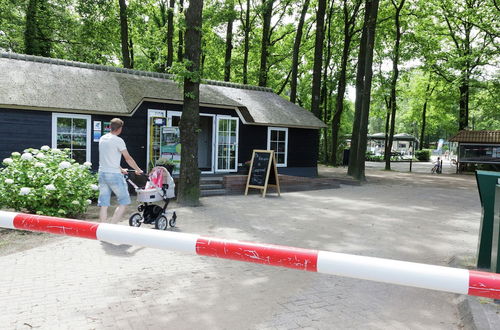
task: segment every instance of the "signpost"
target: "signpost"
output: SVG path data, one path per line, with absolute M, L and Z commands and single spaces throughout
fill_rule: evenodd
M 254 150 L 248 175 L 245 195 L 247 195 L 249 188 L 262 189 L 262 197 L 265 197 L 268 186 L 276 187 L 278 195 L 280 197 L 280 189 L 277 169 L 275 155 L 273 150 Z

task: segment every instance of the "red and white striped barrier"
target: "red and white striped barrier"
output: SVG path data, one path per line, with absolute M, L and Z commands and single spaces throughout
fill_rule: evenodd
M 99 223 L 19 213 L 0 211 L 0 227 L 49 233 L 93 239 L 111 243 L 134 245 L 176 251 L 194 253 L 200 255 L 283 267 L 355 278 L 462 294 L 500 299 L 500 274 L 468 270 L 378 258 L 358 256 L 346 254 L 266 244 L 245 242 L 205 237 L 198 235 L 172 232 L 103 223 Z

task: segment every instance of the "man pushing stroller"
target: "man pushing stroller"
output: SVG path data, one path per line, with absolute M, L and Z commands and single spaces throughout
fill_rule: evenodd
M 131 203 L 127 185 L 123 174 L 127 173 L 127 170 L 120 168 L 121 158 L 123 156 L 128 165 L 132 167 L 139 176 L 143 172 L 128 152 L 124 140 L 118 136 L 122 133 L 124 123 L 120 118 L 115 118 L 110 121 L 111 132 L 106 134 L 99 139 L 99 167 L 98 171 L 99 181 L 99 192 L 98 205 L 100 209 L 99 217 L 101 222 L 107 222 L 107 210 L 110 205 L 111 191 L 116 195 L 118 202 L 118 206 L 115 210 L 111 222 L 116 223 L 120 221 L 126 209 L 126 206 Z

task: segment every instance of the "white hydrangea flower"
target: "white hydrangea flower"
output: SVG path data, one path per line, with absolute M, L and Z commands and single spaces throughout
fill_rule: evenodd
M 91 205 L 92 201 L 88 199 L 87 201 L 86 199 L 87 204 L 90 205 Z
M 56 187 L 52 184 L 48 184 L 50 185 L 45 185 L 45 189 L 51 191 L 55 191 L 56 189 Z
M 13 184 L 14 182 L 14 180 L 10 179 L 5 179 L 4 183 L 5 182 L 7 184 Z
M 45 145 L 41 147 L 41 150 L 46 151 L 50 150 L 51 148 L 49 146 Z
M 71 167 L 71 163 L 67 162 L 68 161 L 64 161 L 60 163 L 59 166 L 60 169 L 66 169 Z
M 80 205 L 79 201 L 75 200 L 71 202 L 73 203 L 71 204 L 76 205 Z
M 15 157 L 21 156 L 22 155 L 18 152 L 12 152 L 11 155 Z
M 91 184 L 90 187 L 92 190 L 97 190 L 100 188 L 95 184 Z
M 13 160 L 10 158 L 5 158 L 3 161 L 4 164 L 8 165 L 13 163 Z
M 93 165 L 92 164 L 91 162 L 84 162 L 83 165 L 89 168 Z
M 37 162 L 33 165 L 36 167 L 45 167 L 46 165 L 45 164 L 40 162 Z
M 52 152 L 56 153 L 60 153 L 62 151 L 60 149 L 56 148 L 52 148 Z
M 37 153 L 35 157 L 39 159 L 44 159 L 46 156 L 42 153 Z
M 26 160 L 31 160 L 33 159 L 33 155 L 31 153 L 27 152 L 25 153 L 23 153 L 21 157 L 21 159 Z
M 20 189 L 20 193 L 18 194 L 23 195 L 27 195 L 31 192 L 31 188 L 27 187 L 23 187 Z

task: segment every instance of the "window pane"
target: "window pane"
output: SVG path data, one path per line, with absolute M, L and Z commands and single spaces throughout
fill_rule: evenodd
M 172 127 L 179 127 L 180 123 L 180 116 L 172 116 Z
M 278 131 L 278 137 L 279 141 L 285 142 L 283 141 L 285 141 L 285 137 L 286 133 L 285 131 Z
M 277 131 L 275 130 L 271 130 L 271 141 L 276 141 L 277 139 Z
M 67 148 L 71 148 L 71 134 L 58 134 L 57 137 L 57 148 L 62 149 Z
M 85 148 L 86 144 L 86 136 L 80 135 L 73 135 L 73 139 L 72 144 L 73 148 L 78 148 L 80 149 Z
M 276 150 L 281 153 L 284 153 L 285 151 L 285 143 L 280 142 L 279 144 L 278 142 L 277 148 Z
M 71 131 L 71 118 L 66 118 L 61 117 L 57 118 L 57 132 L 60 133 L 70 133 Z
M 285 155 L 282 153 L 277 153 L 277 163 L 280 164 L 284 164 L 285 162 Z
M 86 119 L 73 119 L 72 124 L 73 122 L 73 133 L 78 133 L 82 134 L 86 133 L 86 129 L 87 123 Z

